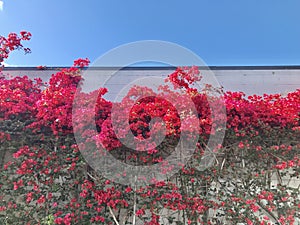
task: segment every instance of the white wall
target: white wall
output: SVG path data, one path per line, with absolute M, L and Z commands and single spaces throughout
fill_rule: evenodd
M 242 91 L 246 93 L 246 95 L 250 95 L 254 94 L 261 95 L 265 93 L 278 93 L 285 94 L 289 92 L 294 91 L 298 88 L 300 88 L 300 69 L 278 69 L 274 68 L 262 69 L 258 69 L 255 67 L 248 69 L 238 69 L 238 67 L 233 69 L 227 69 L 223 67 L 220 69 L 213 69 L 212 71 L 215 75 L 219 83 L 223 86 L 225 91 Z M 154 69 L 136 69 L 138 68 L 131 69 L 120 70 L 116 75 L 115 79 L 110 80 L 110 86 L 116 87 L 109 90 L 112 92 L 118 92 L 128 83 L 138 78 L 153 76 L 165 77 L 174 71 L 173 69 L 160 69 L 162 68 Z M 58 71 L 57 68 L 44 70 L 38 70 L 35 68 L 7 68 L 2 72 L 5 74 L 9 74 L 13 76 L 21 76 L 26 75 L 32 78 L 40 77 L 43 81 L 48 81 L 52 74 Z M 90 80 L 94 81 L 90 85 L 97 88 L 101 80 L 113 71 L 112 69 L 103 69 L 89 70 L 87 72 L 87 77 L 91 72 L 93 78 Z

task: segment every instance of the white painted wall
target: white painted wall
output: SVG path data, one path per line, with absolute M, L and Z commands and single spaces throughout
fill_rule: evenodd
M 212 70 L 216 77 L 219 83 L 223 86 L 225 91 L 242 91 L 246 93 L 246 95 L 250 95 L 254 94 L 261 95 L 265 93 L 278 93 L 285 94 L 289 92 L 294 91 L 298 88 L 300 88 L 300 69 L 258 69 L 254 66 L 253 69 L 216 69 Z M 110 92 L 118 92 L 129 82 L 139 78 L 153 76 L 165 77 L 174 71 L 173 69 L 142 69 L 133 68 L 135 69 L 131 69 L 121 70 L 115 75 L 116 77 L 110 81 L 110 85 L 116 88 L 111 88 Z M 21 76 L 26 75 L 32 78 L 40 77 L 43 81 L 48 81 L 51 75 L 59 70 L 55 69 L 39 70 L 33 68 L 7 68 L 2 72 L 5 74 L 9 74 L 13 76 Z M 97 88 L 101 80 L 114 70 L 108 69 L 96 69 L 98 70 L 87 71 L 87 75 L 92 72 L 93 81 L 90 85 Z

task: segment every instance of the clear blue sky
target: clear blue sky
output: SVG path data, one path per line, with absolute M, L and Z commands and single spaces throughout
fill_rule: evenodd
M 31 41 L 27 44 L 32 50 L 32 54 L 24 56 L 22 52 L 16 53 L 6 63 L 17 65 L 35 66 L 39 65 L 56 66 L 71 65 L 74 59 L 81 57 L 88 57 L 92 61 L 111 49 L 125 43 L 142 40 L 161 40 L 173 42 L 188 48 L 197 54 L 209 65 L 300 65 L 300 0 L 209 0 L 203 1 L 197 0 L 191 1 L 167 0 L 153 1 L 129 0 L 92 0 L 82 1 L 54 0 L 50 1 L 40 0 L 3 0 L 3 10 L 0 9 L 0 35 L 6 35 L 10 32 L 18 32 L 22 30 L 29 30 L 33 36 Z

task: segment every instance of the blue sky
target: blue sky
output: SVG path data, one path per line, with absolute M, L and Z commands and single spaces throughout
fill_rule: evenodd
M 106 1 L 102 0 L 75 1 L 61 0 L 46 1 L 42 0 L 3 0 L 3 9 L 0 8 L 0 35 L 6 35 L 10 32 L 18 32 L 22 30 L 30 31 L 33 36 L 31 41 L 26 45 L 32 49 L 32 54 L 24 56 L 21 52 L 14 53 L 6 63 L 17 65 L 35 66 L 39 65 L 56 66 L 64 66 L 72 64 L 73 60 L 80 57 L 88 57 L 92 61 L 111 49 L 130 42 L 144 40 L 160 40 L 174 42 L 191 50 L 201 57 L 209 65 L 300 65 L 300 0 L 210 0 L 202 1 L 198 0 L 190 1 L 163 0 L 159 1 L 117 0 Z

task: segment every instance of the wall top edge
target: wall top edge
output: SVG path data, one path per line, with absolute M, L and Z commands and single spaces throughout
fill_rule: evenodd
M 281 65 L 271 66 L 267 65 L 269 66 L 207 66 L 209 67 L 203 66 L 199 66 L 199 69 L 206 70 L 208 69 L 213 70 L 300 70 L 300 65 Z M 136 70 L 174 70 L 177 68 L 175 67 L 156 67 L 152 66 L 154 67 L 85 67 L 81 69 L 86 70 Z M 3 71 L 25 70 L 37 70 L 35 71 L 44 70 L 60 70 L 65 68 L 69 68 L 70 67 L 61 66 L 63 67 L 57 66 L 45 67 L 41 69 L 42 68 L 34 67 L 26 67 L 21 66 L 19 67 L 5 67 L 4 66 Z

